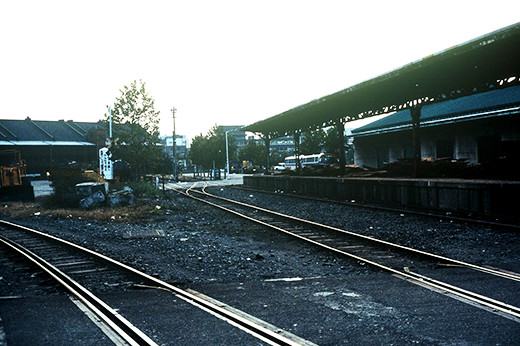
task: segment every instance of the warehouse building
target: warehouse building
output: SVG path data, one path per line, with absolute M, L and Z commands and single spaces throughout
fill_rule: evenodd
M 98 150 L 105 145 L 106 134 L 104 124 L 100 122 L 95 123 L 66 121 L 62 120 L 56 121 L 36 121 L 28 117 L 23 120 L 6 120 L 0 119 L 0 150 L 11 149 L 20 150 L 22 158 L 26 161 L 28 174 L 39 175 L 43 176 L 52 169 L 68 167 L 72 165 L 81 167 L 83 169 L 97 169 L 98 163 Z
M 520 158 L 520 86 L 513 86 L 508 88 L 495 90 L 463 97 L 452 100 L 426 105 L 422 108 L 420 120 L 420 151 L 422 159 L 444 159 L 463 160 L 470 164 L 482 164 L 504 170 L 518 169 Z M 352 131 L 355 148 L 355 163 L 363 167 L 381 168 L 386 164 L 400 160 L 413 158 L 413 145 L 411 111 L 407 109 L 395 113 L 384 118 Z

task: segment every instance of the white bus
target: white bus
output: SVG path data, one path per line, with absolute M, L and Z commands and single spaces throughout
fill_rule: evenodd
M 300 163 L 302 168 L 306 166 L 317 165 L 331 165 L 337 163 L 337 159 L 336 159 L 335 155 L 326 153 L 319 153 L 321 154 L 303 155 L 299 155 Z M 296 156 L 289 156 L 285 158 L 285 169 L 293 170 L 296 169 Z

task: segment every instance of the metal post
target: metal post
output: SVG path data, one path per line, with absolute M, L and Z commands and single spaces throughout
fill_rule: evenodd
M 266 149 L 266 167 L 265 174 L 270 174 L 270 145 L 271 137 L 269 133 L 268 132 L 265 136 L 264 140 Z
M 416 105 L 410 109 L 412 121 L 412 135 L 414 156 L 413 161 L 413 170 L 412 174 L 414 178 L 418 177 L 419 173 L 419 168 L 421 160 L 421 149 L 420 130 L 420 126 L 421 106 Z
M 229 151 L 228 133 L 237 130 L 237 128 L 235 128 L 225 131 L 225 136 L 226 154 L 226 164 L 227 170 L 226 175 L 226 179 L 229 179 L 230 170 Z
M 174 177 L 174 181 L 177 182 L 178 181 L 177 168 L 176 148 L 176 133 L 175 116 L 176 108 L 174 107 L 170 110 L 172 111 L 173 119 L 173 143 L 172 147 L 173 153 L 173 159 Z
M 345 132 L 344 124 L 342 120 L 343 119 L 338 119 L 336 123 L 336 127 L 338 132 L 338 146 L 339 144 L 338 150 L 339 158 L 338 156 L 340 167 L 340 173 L 342 176 L 345 172 L 345 167 L 346 163 L 345 156 L 345 145 L 344 130 Z
M 229 130 L 225 132 L 225 136 L 226 152 L 226 168 L 227 166 L 226 173 L 226 179 L 229 179 L 230 170 L 229 153 L 228 135 L 228 131 L 229 132 L 231 131 Z
M 297 130 L 294 134 L 294 145 L 295 165 L 295 170 L 299 173 L 301 173 L 300 150 L 300 132 L 298 131 Z
M 111 141 L 113 136 L 112 129 L 112 111 L 110 107 L 108 107 L 109 117 L 109 138 Z

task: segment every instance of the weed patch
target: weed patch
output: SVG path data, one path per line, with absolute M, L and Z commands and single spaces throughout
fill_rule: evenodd
M 7 216 L 13 218 L 46 217 L 50 217 L 56 219 L 73 219 L 94 220 L 108 222 L 121 222 L 129 223 L 160 219 L 174 212 L 181 212 L 182 208 L 170 200 L 141 198 L 137 200 L 136 204 L 129 206 L 123 206 L 111 208 L 107 207 L 102 207 L 91 210 L 82 210 L 76 207 L 70 207 L 56 206 L 52 197 L 39 198 L 34 202 L 7 202 L 0 205 L 0 215 Z

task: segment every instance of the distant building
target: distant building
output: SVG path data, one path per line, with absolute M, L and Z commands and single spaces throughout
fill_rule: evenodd
M 496 90 L 423 106 L 421 113 L 419 134 L 421 158 L 437 159 L 442 158 L 464 160 L 472 164 L 478 163 L 492 165 L 499 169 L 509 170 L 520 177 L 517 170 L 520 160 L 520 85 Z M 403 110 L 367 125 L 353 130 L 355 153 L 355 164 L 362 166 L 380 168 L 386 163 L 390 163 L 400 159 L 413 157 L 412 123 L 409 110 Z
M 293 155 L 295 146 L 294 143 L 294 136 L 290 135 L 292 136 L 285 136 L 273 139 L 270 142 L 270 150 L 271 152 L 275 150 L 276 150 L 283 156 L 289 156 Z
M 246 146 L 247 142 L 246 138 L 246 134 L 244 131 L 240 130 L 243 126 L 244 125 L 238 125 L 234 126 L 224 125 L 225 126 L 221 126 L 226 133 L 227 131 L 228 141 L 229 142 L 233 139 L 236 146 L 236 155 L 238 158 L 238 154 L 241 149 Z M 232 156 L 231 152 L 230 154 L 229 152 L 230 156 Z
M 237 152 L 239 150 L 247 144 L 246 141 L 246 134 L 244 131 L 240 130 L 244 125 L 231 126 L 225 125 L 227 126 L 220 126 L 222 127 L 224 131 L 228 133 L 228 140 L 232 137 L 233 137 L 237 148 Z
M 0 120 L 0 150 L 9 149 L 20 150 L 22 158 L 26 161 L 28 174 L 44 174 L 53 169 L 76 165 L 84 169 L 91 169 L 96 170 L 98 166 L 98 150 L 105 145 L 106 133 L 104 124 L 100 122 L 94 123 L 89 122 L 57 121 L 36 121 L 28 117 L 24 120 Z
M 185 167 L 187 164 L 186 160 L 188 155 L 189 150 L 188 145 L 188 138 L 184 135 L 176 135 L 176 155 L 178 163 Z M 166 155 L 173 159 L 173 136 L 161 136 L 161 144 Z

